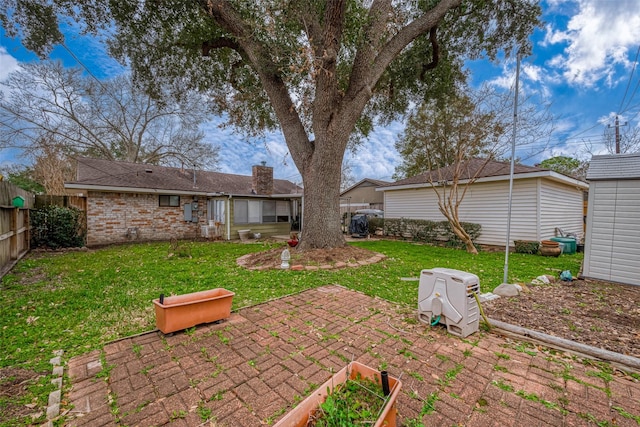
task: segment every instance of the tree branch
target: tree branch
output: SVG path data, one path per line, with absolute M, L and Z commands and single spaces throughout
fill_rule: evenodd
M 210 56 L 210 51 L 216 49 L 225 48 L 229 48 L 236 51 L 243 56 L 243 53 L 238 43 L 231 39 L 222 37 L 223 38 L 219 38 L 203 42 L 201 48 L 203 56 Z
M 439 45 L 437 39 L 437 25 L 430 29 L 429 36 L 429 40 L 431 44 L 433 51 L 432 56 L 432 60 L 430 63 L 423 65 L 422 71 L 420 75 L 420 79 L 423 80 L 427 71 L 435 68 L 439 61 L 439 54 L 440 50 Z
M 306 131 L 277 66 L 271 59 L 269 46 L 265 45 L 252 36 L 251 30 L 246 24 L 232 3 L 226 0 L 200 0 L 201 9 L 234 39 L 246 56 L 246 61 L 258 76 L 277 116 L 293 158 L 300 170 L 304 168 L 313 153 L 313 146 Z
M 349 103 L 354 103 L 358 106 L 357 111 L 360 113 L 370 98 L 370 93 L 391 63 L 400 53 L 406 47 L 418 37 L 431 31 L 438 24 L 448 11 L 460 5 L 463 0 L 441 0 L 433 8 L 399 30 L 380 50 L 378 54 L 372 62 L 354 64 L 354 70 L 357 66 L 363 74 L 360 80 L 352 78 L 351 83 L 358 82 L 359 84 L 350 84 L 346 97 Z M 365 61 L 368 55 L 363 55 L 359 61 Z

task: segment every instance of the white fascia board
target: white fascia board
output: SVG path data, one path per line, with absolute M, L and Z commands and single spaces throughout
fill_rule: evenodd
M 431 183 L 418 183 L 416 184 L 410 184 L 394 186 L 379 187 L 374 190 L 377 191 L 381 191 L 383 192 L 389 190 L 394 190 L 415 189 L 431 187 Z
M 216 192 L 211 193 L 207 193 L 206 195 L 212 197 L 218 197 L 223 196 L 234 197 L 266 199 L 282 199 L 297 198 L 301 198 L 304 196 L 300 193 L 284 194 L 262 195 L 252 194 L 240 194 L 232 193 Z
M 540 171 L 536 172 L 514 174 L 514 180 L 520 179 L 543 178 L 548 178 L 555 181 L 561 182 L 568 185 L 572 185 L 584 190 L 587 190 L 589 187 L 588 183 L 551 171 Z M 412 189 L 427 188 L 432 186 L 428 181 L 427 183 L 409 184 L 405 185 L 381 187 L 375 189 L 376 191 L 397 190 Z M 504 181 L 509 180 L 509 175 L 501 175 L 499 176 L 485 177 L 479 178 L 475 180 L 476 183 L 489 182 Z M 467 180 L 462 180 L 458 183 L 464 185 L 469 181 Z M 436 182 L 434 186 L 439 186 Z

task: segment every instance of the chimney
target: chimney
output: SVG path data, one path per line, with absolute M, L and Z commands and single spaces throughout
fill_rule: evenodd
M 263 163 L 262 165 L 254 165 L 252 168 L 252 190 L 254 190 L 256 194 L 265 195 L 271 195 L 273 192 L 273 168 L 268 166 Z

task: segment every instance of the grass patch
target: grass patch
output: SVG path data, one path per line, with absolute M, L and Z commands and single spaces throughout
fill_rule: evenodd
M 515 391 L 514 390 L 514 389 L 511 385 L 506 383 L 503 379 L 498 379 L 500 380 L 493 380 L 491 384 L 495 386 L 504 391 L 511 392 Z
M 279 245 L 267 243 L 188 242 L 190 257 L 168 256 L 170 243 L 161 242 L 121 245 L 86 251 L 29 255 L 18 262 L 11 272 L 3 277 L 0 288 L 0 367 L 15 367 L 37 372 L 50 371 L 49 360 L 53 351 L 63 349 L 66 359 L 103 347 L 103 343 L 155 329 L 155 321 L 152 300 L 162 294 L 169 296 L 219 287 L 235 292 L 233 309 L 253 305 L 328 283 L 335 283 L 373 296 L 414 307 L 419 282 L 401 281 L 401 277 L 418 277 L 422 269 L 438 267 L 459 269 L 479 275 L 482 292 L 490 291 L 502 282 L 505 254 L 484 252 L 474 256 L 460 250 L 404 242 L 383 240 L 355 242 L 355 246 L 382 253 L 388 258 L 376 264 L 349 269 L 292 272 L 283 270 L 250 271 L 236 265 L 236 258 L 249 253 L 266 250 Z M 557 258 L 520 254 L 510 254 L 510 275 L 524 280 L 565 270 L 578 271 L 583 254 L 565 255 Z M 218 331 L 221 344 L 229 344 L 230 338 Z M 131 349 L 136 356 L 141 356 L 143 347 L 135 345 Z M 109 367 L 103 364 L 104 376 L 109 376 Z M 412 354 L 406 350 L 405 357 L 412 358 Z

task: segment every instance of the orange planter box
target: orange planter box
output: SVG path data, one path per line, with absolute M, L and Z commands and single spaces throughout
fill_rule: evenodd
M 156 321 L 156 325 L 159 330 L 166 334 L 198 325 L 204 323 L 208 323 L 230 317 L 232 300 L 235 293 L 222 288 L 208 290 L 175 296 L 165 297 L 163 303 L 160 303 L 158 298 L 153 300 L 155 307 Z
M 327 397 L 327 389 L 333 392 L 333 388 L 349 379 L 355 379 L 359 373 L 364 378 L 373 379 L 377 378 L 380 382 L 380 372 L 366 365 L 354 361 L 342 369 L 317 389 L 308 397 L 293 409 L 284 417 L 273 426 L 276 427 L 306 427 L 310 417 Z M 390 393 L 385 407 L 373 427 L 395 427 L 397 414 L 396 403 L 402 384 L 400 380 L 388 376 Z

